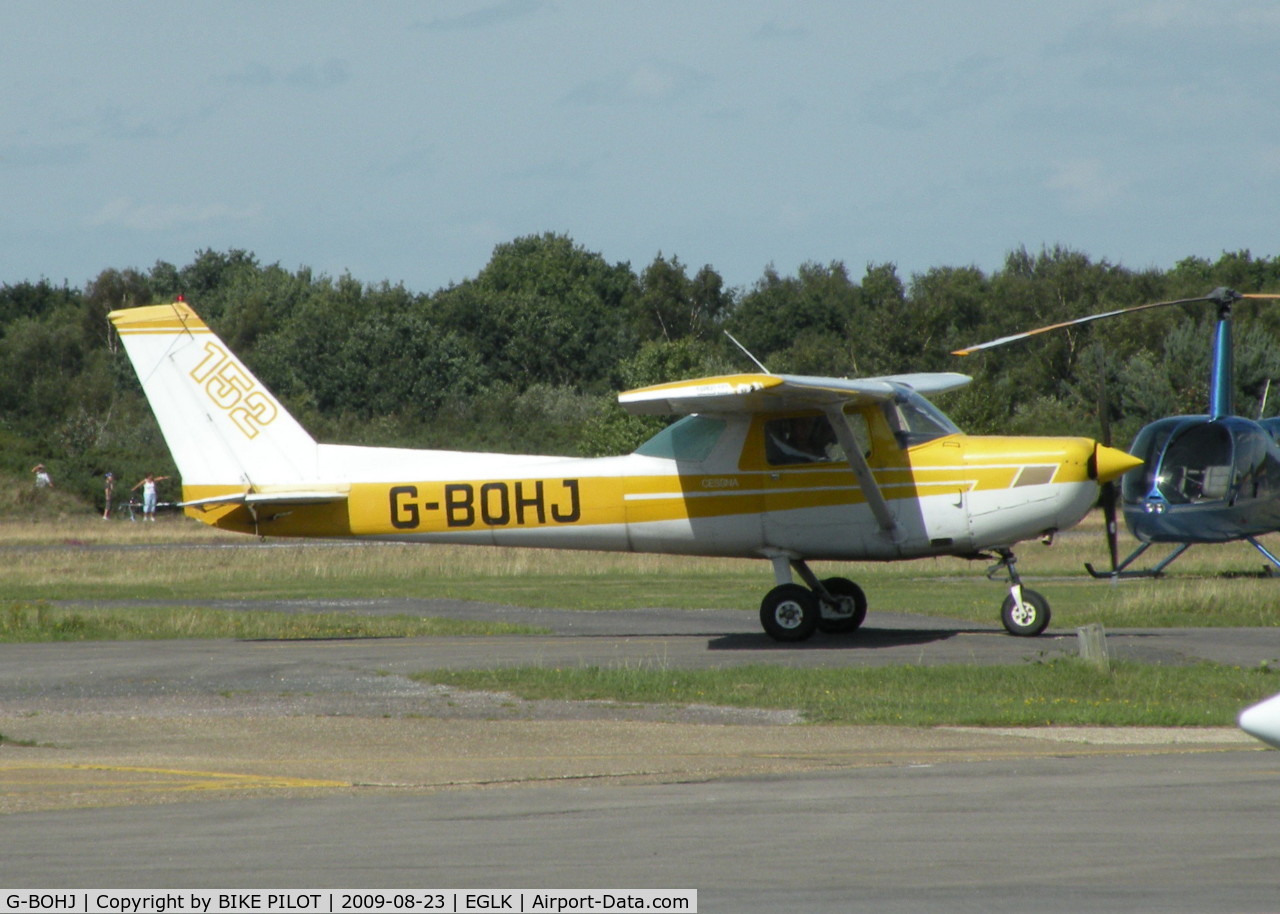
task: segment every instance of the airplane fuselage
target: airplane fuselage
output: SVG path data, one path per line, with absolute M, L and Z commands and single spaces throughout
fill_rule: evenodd
M 319 445 L 317 476 L 346 498 L 330 503 L 290 505 L 284 508 L 219 505 L 187 507 L 188 513 L 217 526 L 266 536 L 371 536 L 395 540 L 752 557 L 784 551 L 817 559 L 886 560 L 946 554 L 965 555 L 1074 525 L 1092 506 L 1098 488 L 1088 473 L 1094 442 L 1075 438 L 989 438 L 950 434 L 902 448 L 867 410 L 871 438 L 869 463 L 899 529 L 893 536 L 878 525 L 846 461 L 772 465 L 764 443 L 766 426 L 780 417 L 736 415 L 690 417 L 715 431 L 695 440 L 696 453 L 577 459 Z M 235 492 L 234 487 L 186 483 L 183 500 L 196 502 Z

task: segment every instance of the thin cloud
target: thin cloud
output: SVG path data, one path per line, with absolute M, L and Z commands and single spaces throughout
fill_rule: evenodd
M 221 203 L 198 205 L 176 204 L 140 204 L 127 197 L 120 197 L 107 202 L 95 213 L 85 220 L 86 225 L 93 228 L 112 227 L 140 231 L 165 231 L 187 226 L 226 222 L 244 222 L 258 217 L 261 212 L 261 206 L 235 207 Z
M 346 62 L 340 59 L 332 58 L 318 65 L 308 64 L 294 68 L 285 75 L 284 82 L 290 86 L 314 90 L 326 89 L 346 83 L 350 77 Z
M 806 39 L 810 36 L 809 30 L 805 28 L 773 19 L 764 23 L 752 34 L 752 38 L 762 41 L 790 41 Z
M 0 148 L 0 169 L 15 168 L 33 168 L 49 166 L 57 167 L 78 164 L 87 160 L 93 148 L 87 143 L 33 143 L 25 145 L 13 145 Z
M 430 21 L 417 23 L 415 27 L 431 31 L 459 31 L 483 29 L 509 22 L 535 13 L 546 5 L 542 0 L 504 0 L 504 1 L 454 16 L 438 16 Z
M 366 174 L 387 178 L 397 178 L 420 174 L 431 174 L 439 169 L 439 155 L 437 147 L 433 145 L 416 145 L 405 149 L 399 153 L 372 165 L 365 169 Z
M 330 58 L 318 64 L 310 63 L 299 65 L 287 70 L 280 70 L 255 61 L 247 63 L 243 68 L 224 77 L 226 83 L 242 87 L 263 88 L 282 85 L 315 91 L 331 88 L 348 82 L 350 78 L 349 66 L 344 59 Z
M 1109 174 L 1102 161 L 1093 157 L 1059 161 L 1054 164 L 1052 173 L 1046 182 L 1046 186 L 1057 194 L 1066 208 L 1079 212 L 1092 212 L 1101 210 L 1113 204 L 1126 190 L 1127 182 Z
M 1260 30 L 1275 30 L 1280 28 L 1280 8 L 1264 3 L 1229 6 L 1199 3 L 1188 0 L 1154 0 L 1117 13 L 1113 21 L 1123 25 L 1130 25 L 1156 32 L 1179 31 L 1197 31 L 1224 27 L 1249 32 Z
M 942 69 L 922 69 L 912 70 L 874 84 L 867 91 L 863 111 L 870 122 L 893 129 L 917 129 L 943 119 L 951 118 L 959 112 L 969 112 L 1009 97 L 1014 80 L 997 60 L 984 56 L 971 56 Z
M 710 80 L 706 74 L 685 65 L 656 60 L 640 62 L 629 70 L 613 73 L 601 79 L 585 82 L 566 96 L 566 101 L 581 105 L 638 104 L 664 103 L 692 94 Z

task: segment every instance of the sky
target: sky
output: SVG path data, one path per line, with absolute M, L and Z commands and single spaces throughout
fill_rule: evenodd
M 895 263 L 903 279 L 939 266 L 998 270 L 1011 250 L 1061 246 L 1137 270 L 1246 249 L 1259 256 L 1280 256 L 1280 4 L 1258 0 L 1030 3 L 1020 0 L 839 2 L 739 0 L 466 0 L 347 2 L 5 0 L 0 18 L 0 283 L 46 280 L 81 288 L 106 268 L 149 270 L 158 260 L 184 267 L 202 250 L 247 249 L 261 262 L 429 293 L 477 275 L 500 243 L 551 231 L 638 273 L 658 255 L 717 270 L 729 286 L 748 289 L 771 267 L 786 276 L 807 262 L 843 261 L 856 281 L 869 264 Z

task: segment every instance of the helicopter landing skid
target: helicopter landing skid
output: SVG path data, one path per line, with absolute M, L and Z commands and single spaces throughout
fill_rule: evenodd
M 1164 569 L 1188 550 L 1192 544 L 1188 543 L 1183 543 L 1153 568 L 1140 570 L 1128 571 L 1127 567 L 1150 547 L 1151 543 L 1143 543 L 1111 571 L 1101 571 L 1094 568 L 1091 563 L 1085 563 L 1085 568 L 1091 576 L 1097 579 L 1137 578 L 1158 577 L 1162 575 Z
M 1280 560 L 1252 536 L 1245 539 L 1258 550 L 1272 564 L 1269 566 L 1263 566 L 1267 576 L 1275 576 L 1280 569 Z
M 1143 543 L 1112 571 L 1100 571 L 1094 568 L 1091 563 L 1085 563 L 1085 568 L 1092 577 L 1099 579 L 1136 578 L 1157 577 L 1161 576 L 1165 568 L 1189 549 L 1193 543 L 1183 543 L 1163 560 L 1151 569 L 1128 571 L 1126 567 L 1148 549 L 1151 543 Z M 1264 567 L 1265 576 L 1277 576 L 1280 571 L 1280 559 L 1253 537 L 1243 537 L 1271 563 Z

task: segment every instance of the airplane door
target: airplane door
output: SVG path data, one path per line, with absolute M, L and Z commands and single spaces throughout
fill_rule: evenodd
M 744 463 L 749 460 L 762 470 L 764 501 L 764 535 L 768 546 L 795 551 L 808 557 L 847 555 L 852 550 L 861 551 L 862 528 L 855 505 L 860 500 L 858 484 L 844 458 L 829 421 L 818 411 L 806 411 L 791 414 L 757 417 L 748 440 Z
M 966 461 L 966 439 L 952 423 L 930 403 L 917 395 L 908 394 L 893 401 L 883 403 L 871 426 L 879 463 L 896 469 L 879 473 L 891 507 L 905 534 L 908 551 L 918 554 L 953 554 L 971 549 L 974 541 L 972 515 L 970 470 Z
M 776 548 L 790 549 L 810 557 L 859 555 L 874 559 L 957 552 L 971 548 L 973 541 L 962 435 L 944 435 L 924 442 L 901 430 L 878 409 L 845 411 L 855 438 L 869 464 L 897 530 L 887 532 L 878 521 L 825 416 L 816 412 L 757 417 L 755 433 L 748 438 L 749 449 L 753 438 L 764 473 L 765 541 Z M 896 418 L 901 408 L 891 405 Z

